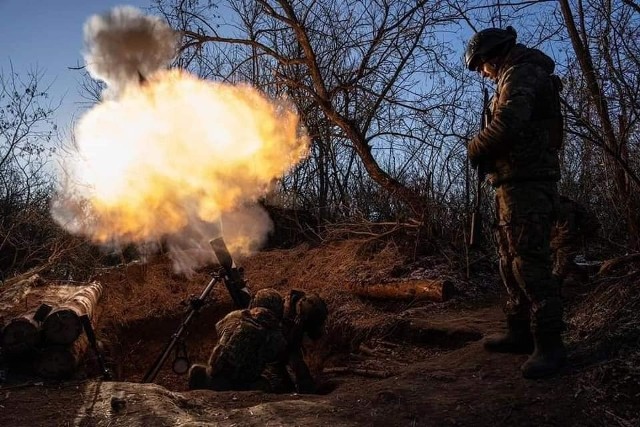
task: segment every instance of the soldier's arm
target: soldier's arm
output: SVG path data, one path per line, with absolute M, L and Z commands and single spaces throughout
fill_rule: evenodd
M 298 393 L 313 394 L 316 390 L 316 386 L 308 367 L 303 357 L 302 348 L 304 329 L 300 319 L 296 319 L 296 322 L 290 326 L 287 336 L 288 340 L 286 351 L 281 359 L 284 363 L 282 372 L 285 372 L 290 381 L 291 379 L 285 366 L 290 367 L 293 374 L 293 382 Z
M 237 310 L 229 313 L 222 319 L 216 323 L 216 331 L 218 340 L 211 353 L 208 362 L 212 374 L 218 373 L 219 364 L 218 362 L 223 354 L 228 341 L 236 328 L 240 326 L 243 314 L 242 310 Z
M 282 359 L 282 355 L 285 354 L 287 346 L 287 342 L 280 328 L 276 329 L 270 330 L 267 333 L 264 352 L 266 361 L 268 363 L 272 363 Z
M 284 358 L 275 363 L 271 365 L 272 373 L 276 375 L 278 379 L 281 383 L 281 387 L 283 388 L 285 392 L 291 392 L 296 389 L 295 384 L 292 379 L 287 369 L 287 364 L 288 360 L 285 356 Z
M 220 364 L 219 362 L 223 353 L 224 347 L 223 343 L 218 343 L 214 348 L 211 353 L 208 361 L 209 371 L 209 375 L 213 375 L 218 373 L 220 369 Z
M 492 113 L 491 122 L 480 132 L 474 137 L 469 146 L 470 155 L 477 158 L 486 157 L 493 157 L 509 150 L 513 138 L 517 137 L 521 129 L 531 120 L 536 94 L 537 79 L 540 71 L 536 66 L 526 64 L 515 66 L 508 70 L 503 78 L 499 101 L 496 108 Z
M 216 331 L 218 337 L 221 337 L 226 331 L 234 328 L 238 325 L 242 318 L 245 313 L 243 310 L 234 310 L 226 315 L 225 317 L 217 322 L 215 327 Z
M 287 369 L 288 361 L 288 347 L 286 339 L 280 328 L 277 330 L 271 331 L 267 338 L 264 352 L 266 361 L 268 365 L 267 370 L 271 376 L 276 376 L 278 385 L 275 388 L 285 392 L 291 392 L 295 390 L 295 385 Z
M 294 380 L 298 393 L 308 394 L 315 393 L 317 389 L 315 382 L 305 361 L 301 349 L 298 349 L 289 354 L 289 365 L 293 372 L 295 378 Z

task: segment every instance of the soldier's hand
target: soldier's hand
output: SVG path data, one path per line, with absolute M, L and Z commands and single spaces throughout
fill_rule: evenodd
M 479 149 L 479 142 L 475 136 L 467 145 L 467 152 L 470 164 L 473 168 L 477 168 L 477 166 L 483 162 L 483 157 Z

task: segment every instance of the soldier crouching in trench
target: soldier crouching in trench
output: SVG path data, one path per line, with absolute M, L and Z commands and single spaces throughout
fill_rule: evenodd
M 587 281 L 588 277 L 585 271 L 581 270 L 575 262 L 575 258 L 581 249 L 586 249 L 587 243 L 597 236 L 600 226 L 599 221 L 592 212 L 579 203 L 565 196 L 560 195 L 557 218 L 551 233 L 551 248 L 553 252 L 553 275 L 561 282 L 569 286 L 583 283 Z
M 317 388 L 302 357 L 302 337 L 306 332 L 312 340 L 319 338 L 327 316 L 326 306 L 319 296 L 293 290 L 284 303 L 280 294 L 272 289 L 264 289 L 257 292 L 252 300 L 248 309 L 232 311 L 215 325 L 219 339 L 211 354 L 208 365 L 193 364 L 189 372 L 189 389 L 210 389 L 218 391 L 235 390 L 288 391 L 296 390 L 302 393 L 313 393 Z M 281 390 L 274 390 L 272 382 L 264 375 L 268 365 L 272 375 L 278 376 L 277 380 L 286 386 Z M 294 374 L 294 380 L 288 375 L 287 366 L 291 367 Z
M 285 299 L 283 322 L 283 330 L 287 343 L 287 347 L 278 360 L 268 368 L 270 374 L 280 381 L 281 387 L 278 391 L 286 392 L 295 391 L 299 393 L 317 393 L 317 386 L 304 359 L 303 349 L 304 351 L 303 341 L 305 336 L 315 341 L 319 340 L 324 332 L 324 327 L 328 314 L 328 310 L 324 301 L 316 293 L 309 293 L 293 289 Z M 291 369 L 293 376 L 292 380 L 287 368 Z
M 281 295 L 274 290 L 266 289 L 258 292 L 251 301 L 248 309 L 232 311 L 216 324 L 218 342 L 212 352 L 207 365 L 193 365 L 189 372 L 189 389 L 238 390 L 268 389 L 268 382 L 261 376 L 267 363 L 275 362 L 286 347 L 286 342 L 281 329 L 281 321 L 283 310 L 283 303 Z

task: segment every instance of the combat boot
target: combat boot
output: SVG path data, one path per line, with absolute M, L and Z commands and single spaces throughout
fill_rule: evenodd
M 567 352 L 563 342 L 559 331 L 550 332 L 546 334 L 542 333 L 544 331 L 536 331 L 534 337 L 535 347 L 535 351 L 521 367 L 523 377 L 529 379 L 534 379 L 546 377 L 553 375 L 559 371 L 566 363 L 567 357 Z
M 529 321 L 524 319 L 516 319 L 511 316 L 507 316 L 507 332 L 503 334 L 495 334 L 488 337 L 482 342 L 485 349 L 490 352 L 521 354 L 531 354 L 534 349 L 534 344 L 533 337 L 531 333 Z
M 188 390 L 206 389 L 210 387 L 210 377 L 207 370 L 207 366 L 198 364 L 191 365 L 188 375 Z

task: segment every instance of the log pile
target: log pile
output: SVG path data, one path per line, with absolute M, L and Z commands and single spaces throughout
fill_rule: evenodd
M 75 287 L 75 292 L 53 303 L 50 297 L 47 302 L 9 319 L 4 325 L 0 339 L 3 355 L 9 365 L 9 370 L 13 366 L 20 370 L 49 379 L 65 379 L 72 375 L 89 346 L 89 342 L 83 327 L 83 317 L 95 326 L 97 318 L 96 312 L 103 288 L 100 283 L 94 282 L 85 286 Z

